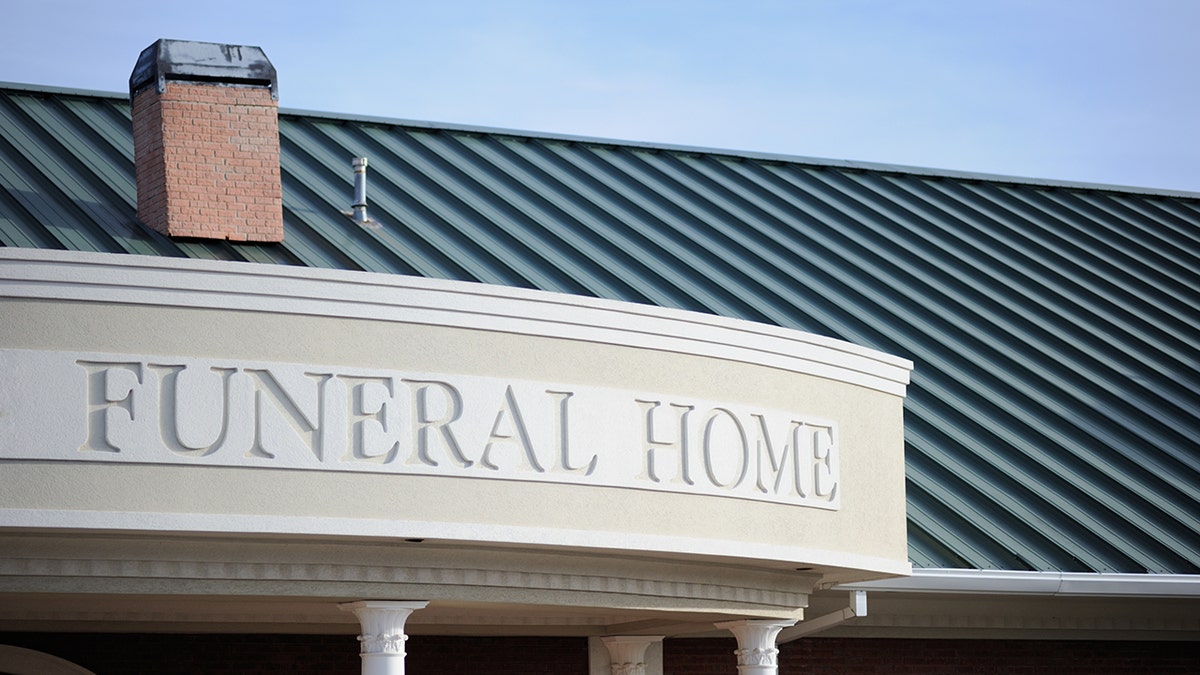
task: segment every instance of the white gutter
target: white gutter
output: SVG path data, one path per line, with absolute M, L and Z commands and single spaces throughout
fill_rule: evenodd
M 834 585 L 831 590 L 912 593 L 1005 594 L 1092 597 L 1121 597 L 1200 598 L 1200 575 L 1164 574 L 1090 573 L 987 570 L 933 569 L 914 569 L 912 576 L 873 581 Z

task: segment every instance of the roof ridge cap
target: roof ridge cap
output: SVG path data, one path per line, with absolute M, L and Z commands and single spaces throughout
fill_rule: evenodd
M 796 164 L 822 168 L 829 168 L 903 175 L 1073 190 L 1086 190 L 1189 199 L 1200 199 L 1200 191 L 1191 191 L 1028 177 L 865 161 L 824 158 L 779 153 L 640 141 L 454 123 L 435 122 L 382 116 L 361 115 L 281 107 L 279 115 L 426 129 L 432 131 L 487 134 L 547 141 L 600 145 L 664 152 L 718 156 L 736 159 Z M 40 93 L 120 99 L 128 98 L 124 93 L 0 81 L 0 90 L 14 90 Z
M 719 156 L 742 160 L 764 161 L 872 172 L 1053 188 L 1131 193 L 1150 196 L 1200 199 L 1200 191 L 1192 191 L 1018 176 L 855 160 L 836 159 L 758 151 L 675 144 L 549 132 L 542 132 L 500 127 L 329 112 L 280 107 L 280 115 L 397 126 L 438 131 L 497 135 L 556 142 L 575 143 L 681 153 Z

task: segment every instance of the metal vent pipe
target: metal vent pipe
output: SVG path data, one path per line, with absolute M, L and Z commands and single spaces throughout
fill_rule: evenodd
M 367 214 L 367 203 L 366 170 L 368 162 L 367 157 L 357 157 L 352 160 L 355 181 L 354 188 L 354 202 L 352 206 L 352 219 L 359 224 L 369 224 L 370 220 Z

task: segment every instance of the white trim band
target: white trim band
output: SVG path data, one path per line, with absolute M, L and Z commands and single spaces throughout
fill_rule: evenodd
M 686 311 L 554 293 L 472 283 L 370 273 L 299 268 L 272 265 L 111 254 L 0 248 L 0 297 L 234 310 L 377 320 L 474 329 L 531 336 L 568 339 L 723 359 L 814 375 L 904 397 L 913 364 L 908 360 L 839 340 L 768 325 Z

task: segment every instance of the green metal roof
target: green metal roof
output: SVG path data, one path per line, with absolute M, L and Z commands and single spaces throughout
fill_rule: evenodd
M 137 222 L 129 108 L 123 96 L 12 85 L 0 87 L 0 245 L 237 260 L 472 280 L 676 307 L 765 322 L 840 338 L 912 359 L 916 364 L 906 408 L 910 557 L 917 567 L 1164 573 L 1200 573 L 1200 195 L 1015 179 L 882 166 L 281 111 L 285 243 L 267 245 L 170 241 Z M 363 229 L 344 216 L 352 197 L 351 157 L 370 157 L 370 214 L 382 227 Z

